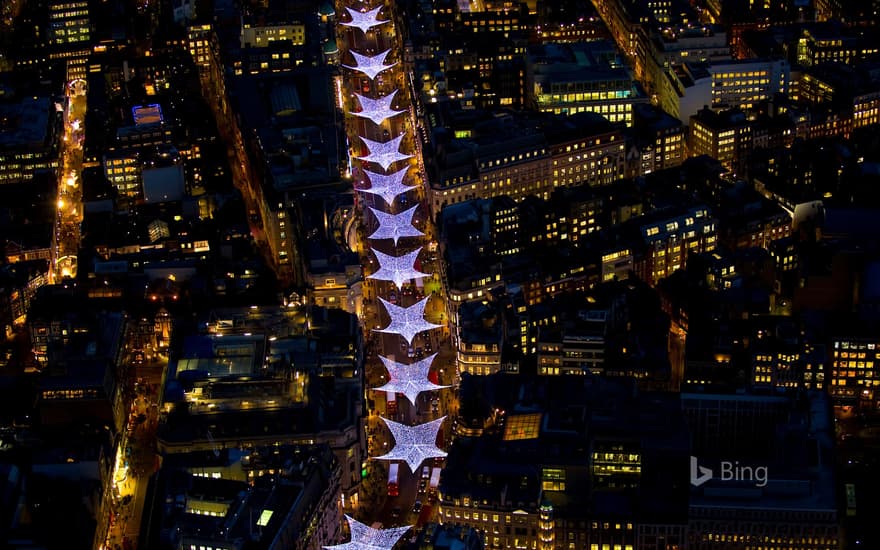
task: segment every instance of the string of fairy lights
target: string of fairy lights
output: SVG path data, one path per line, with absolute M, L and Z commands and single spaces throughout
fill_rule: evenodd
M 399 211 L 395 207 L 399 197 L 418 187 L 403 183 L 410 166 L 394 171 L 390 169 L 399 162 L 408 161 L 414 156 L 400 151 L 406 135 L 406 131 L 381 142 L 357 135 L 369 154 L 354 158 L 360 161 L 362 171 L 370 186 L 356 190 L 380 198 L 386 204 L 384 209 L 367 207 L 379 227 L 366 238 L 371 241 L 392 240 L 396 256 L 371 249 L 380 267 L 368 279 L 391 282 L 400 291 L 407 282 L 432 276 L 415 268 L 423 246 L 410 250 L 402 250 L 401 240 L 424 237 L 424 233 L 412 224 L 418 205 Z M 447 456 L 436 444 L 437 437 L 446 416 L 412 426 L 382 418 L 395 440 L 391 451 L 372 459 L 404 462 L 413 474 L 428 459 Z M 415 407 L 419 393 L 450 387 L 432 383 L 428 377 L 433 360 L 438 356 L 434 354 L 410 364 L 397 362 L 392 358 L 379 356 L 388 373 L 387 383 L 372 390 L 402 393 Z M 385 334 L 396 334 L 411 346 L 418 333 L 442 327 L 425 319 L 425 310 L 429 298 L 425 297 L 412 305 L 404 308 L 378 296 L 390 319 L 388 326 L 374 331 Z M 346 516 L 351 534 L 350 542 L 325 548 L 353 550 L 391 549 L 411 526 L 377 530 Z M 347 113 L 381 127 L 386 121 L 408 111 L 395 109 L 391 106 L 399 90 L 395 90 L 389 94 L 373 98 L 354 93 L 361 110 Z M 349 49 L 356 65 L 342 65 L 348 69 L 361 73 L 373 82 L 380 73 L 396 66 L 397 62 L 385 63 L 392 49 L 370 56 Z M 373 28 L 391 23 L 390 19 L 379 20 L 384 4 L 368 10 L 346 7 L 350 20 L 339 24 L 359 30 L 365 37 Z M 367 170 L 370 165 L 377 165 L 382 171 Z

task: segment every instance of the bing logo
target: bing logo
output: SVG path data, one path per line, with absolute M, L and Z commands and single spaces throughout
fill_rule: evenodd
M 722 461 L 720 464 L 720 481 L 727 481 L 751 482 L 757 487 L 763 487 L 767 485 L 768 481 L 768 468 L 764 466 L 753 467 L 740 465 L 738 461 Z M 713 479 L 714 473 L 712 469 L 700 465 L 697 457 L 690 456 L 690 482 L 694 487 L 698 487 Z

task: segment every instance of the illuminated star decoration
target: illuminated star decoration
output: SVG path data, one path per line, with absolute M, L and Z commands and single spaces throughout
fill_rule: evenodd
M 393 203 L 396 197 L 416 187 L 403 184 L 403 180 L 410 167 L 405 168 L 392 174 L 385 175 L 369 171 L 364 169 L 363 171 L 369 179 L 371 187 L 367 189 L 359 189 L 359 191 L 380 196 L 390 207 Z
M 415 270 L 414 265 L 421 250 L 421 247 L 401 256 L 395 256 L 387 255 L 376 250 L 372 250 L 376 256 L 379 263 L 380 267 L 375 273 L 367 276 L 368 279 L 372 279 L 389 281 L 393 281 L 399 290 L 403 283 L 411 279 L 416 279 L 430 276 L 431 275 Z
M 341 22 L 342 26 L 356 27 L 362 30 L 362 32 L 367 33 L 372 27 L 376 27 L 389 22 L 389 20 L 380 21 L 376 18 L 383 6 L 380 6 L 363 13 L 348 7 L 345 8 L 351 16 L 352 20 L 349 22 Z
M 393 548 L 399 540 L 412 526 L 407 526 L 385 529 L 375 529 L 362 523 L 345 514 L 345 518 L 349 525 L 351 536 L 350 542 L 342 544 L 322 547 L 325 549 L 332 550 L 389 550 Z
M 406 340 L 407 344 L 411 345 L 413 339 L 416 334 L 428 330 L 441 327 L 442 325 L 433 324 L 424 319 L 424 310 L 429 297 L 426 297 L 409 307 L 403 307 L 397 306 L 386 301 L 380 297 L 379 300 L 385 307 L 391 319 L 390 324 L 383 329 L 375 329 L 376 332 L 394 334 L 398 334 Z
M 388 371 L 389 382 L 382 386 L 373 389 L 377 391 L 389 391 L 404 394 L 415 407 L 417 395 L 422 392 L 443 389 L 451 386 L 437 385 L 427 379 L 431 364 L 437 353 L 409 365 L 396 362 L 383 356 L 379 356 Z
M 374 458 L 381 460 L 402 460 L 407 464 L 411 472 L 416 472 L 417 468 L 428 458 L 441 458 L 447 456 L 447 453 L 436 447 L 437 434 L 446 417 L 444 416 L 433 421 L 413 426 L 409 426 L 382 418 L 392 433 L 395 441 L 395 446 L 389 453 Z
M 380 210 L 368 207 L 375 216 L 380 224 L 376 231 L 369 235 L 368 239 L 393 239 L 396 246 L 400 237 L 419 237 L 425 234 L 412 225 L 412 221 L 417 205 L 405 211 L 397 214 L 389 214 Z
M 391 104 L 398 90 L 395 90 L 388 95 L 375 99 L 369 98 L 356 93 L 354 94 L 358 99 L 362 108 L 361 112 L 351 112 L 352 115 L 369 119 L 377 125 L 381 125 L 384 121 L 405 111 L 392 109 Z
M 405 135 L 405 132 L 386 142 L 380 142 L 360 137 L 369 150 L 369 154 L 362 157 L 354 157 L 366 162 L 373 162 L 382 166 L 383 170 L 387 170 L 393 164 L 398 161 L 409 159 L 413 155 L 404 154 L 399 151 L 401 142 Z
M 368 76 L 372 81 L 379 73 L 396 65 L 396 62 L 389 65 L 385 65 L 385 60 L 390 51 L 390 49 L 373 56 L 367 56 L 359 54 L 353 51 L 350 52 L 354 58 L 357 64 L 356 66 L 343 65 L 344 67 L 361 72 Z

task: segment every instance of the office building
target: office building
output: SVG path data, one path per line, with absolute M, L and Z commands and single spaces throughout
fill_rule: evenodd
M 164 509 L 163 525 L 174 525 L 169 531 L 170 539 L 182 550 L 205 547 L 221 550 L 241 550 L 255 544 L 267 549 L 313 549 L 336 543 L 342 518 L 336 495 L 340 492 L 340 464 L 327 445 L 286 446 L 227 450 L 215 457 L 202 453 L 193 453 L 170 458 L 163 474 L 174 480 L 166 486 L 166 500 L 175 504 Z M 185 479 L 189 483 L 177 483 Z
M 288 43 L 293 46 L 302 46 L 305 42 L 305 25 L 300 22 L 281 22 L 271 23 L 253 20 L 243 20 L 240 35 L 240 47 L 245 48 L 265 48 L 271 46 L 273 42 L 279 41 Z
M 89 14 L 89 2 L 85 0 L 53 0 L 48 3 L 48 24 L 46 28 L 46 41 L 49 47 L 49 52 L 50 59 L 62 59 L 66 61 L 67 67 L 67 79 L 83 78 L 86 73 L 86 62 L 91 50 L 91 22 Z
M 773 550 L 795 548 L 829 550 L 839 548 L 842 538 L 839 520 L 833 463 L 805 458 L 830 453 L 835 440 L 829 401 L 823 392 L 811 392 L 796 404 L 793 397 L 747 395 L 682 394 L 682 406 L 692 432 L 692 454 L 700 464 L 713 470 L 713 477 L 691 490 L 688 514 L 688 548 L 709 549 L 745 541 Z M 752 478 L 737 480 L 724 479 L 719 464 L 722 459 L 749 468 Z
M 601 115 L 612 122 L 624 122 L 628 127 L 632 125 L 633 104 L 649 100 L 633 81 L 628 71 L 618 59 L 616 50 L 612 44 L 605 42 L 571 44 L 545 44 L 531 48 L 526 59 L 526 75 L 529 104 L 538 110 L 558 114 L 572 114 L 584 112 L 592 112 Z
M 610 382 L 588 377 L 548 377 L 537 380 L 499 374 L 495 376 L 466 378 L 461 391 L 466 404 L 469 395 L 480 395 L 487 400 L 485 412 L 462 405 L 462 413 L 484 415 L 474 422 L 490 426 L 477 436 L 459 437 L 452 446 L 440 483 L 439 512 L 442 524 L 457 524 L 481 532 L 486 549 L 520 547 L 548 550 L 560 547 L 637 549 L 660 532 L 669 544 L 684 544 L 686 502 L 684 468 L 669 467 L 679 461 L 686 462 L 686 437 L 677 401 L 656 396 L 637 395 L 627 383 Z M 649 433 L 662 434 L 666 441 L 661 447 Z M 650 402 L 655 414 L 637 416 Z M 659 497 L 656 506 L 648 494 Z M 607 406 L 600 405 L 599 394 Z M 622 411 L 633 412 L 630 418 Z
M 686 124 L 690 117 L 706 106 L 716 110 L 737 108 L 746 110 L 755 107 L 760 103 L 772 99 L 778 94 L 788 94 L 792 86 L 790 66 L 787 61 L 780 59 L 758 59 L 717 61 L 710 63 L 696 63 L 688 62 L 671 67 L 667 74 L 673 85 L 674 92 L 660 94 L 660 104 L 666 111 L 676 115 Z
M 49 263 L 45 260 L 34 260 L 8 264 L 0 268 L 0 325 L 7 338 L 11 336 L 14 327 L 22 324 L 38 289 L 48 283 Z
M 135 198 L 142 193 L 142 181 L 140 155 L 136 150 L 126 150 L 106 153 L 103 158 L 104 176 L 118 192 L 121 197 Z
M 872 408 L 876 408 L 880 393 L 880 340 L 867 336 L 858 336 L 858 331 L 853 331 L 854 336 L 834 335 L 831 340 L 831 378 L 829 388 L 834 404 L 844 405 L 863 404 Z
M 65 286 L 53 285 L 41 287 L 32 302 L 27 321 L 32 353 L 38 364 L 46 373 L 39 384 L 37 410 L 43 424 L 63 426 L 93 418 L 99 418 L 118 431 L 124 427 L 126 415 L 121 367 L 125 321 L 122 311 L 101 311 L 99 304 L 90 303 L 85 292 Z
M 626 166 L 626 142 L 622 131 L 599 115 L 586 112 L 573 115 L 533 115 L 488 111 L 466 111 L 450 107 L 447 102 L 427 105 L 428 118 L 433 128 L 431 147 L 426 149 L 426 164 L 431 182 L 430 205 L 435 216 L 448 205 L 470 200 L 506 195 L 518 202 L 530 196 L 548 199 L 555 188 L 586 184 L 597 186 L 608 185 L 625 176 Z
M 748 156 L 752 148 L 752 126 L 746 118 L 744 113 L 738 110 L 727 111 L 719 113 L 705 107 L 691 117 L 690 125 L 689 148 L 691 155 L 707 155 L 717 160 L 726 168 L 740 174 L 744 173 L 747 166 Z
M 583 184 L 594 186 L 611 184 L 624 177 L 626 148 L 623 133 L 609 123 L 608 119 L 594 113 L 585 113 L 563 117 L 555 117 L 547 125 L 544 133 L 547 139 L 552 159 L 552 189 Z
M 604 371 L 605 340 L 607 329 L 607 311 L 596 310 L 594 311 L 583 311 L 576 319 L 567 319 L 564 327 L 545 327 L 539 330 L 537 349 L 538 373 L 544 375 L 583 375 L 587 373 L 600 374 Z
M 6 263 L 13 264 L 18 262 L 36 260 L 51 260 L 54 256 L 55 236 L 56 232 L 55 217 L 57 210 L 57 178 L 53 173 L 41 172 L 35 174 L 30 181 L 0 185 L 0 204 L 4 205 L 6 213 L 5 219 L 0 219 L 0 237 L 5 247 L 3 252 Z
M 728 45 L 726 33 L 722 27 L 715 25 L 702 25 L 691 22 L 686 24 L 672 24 L 662 25 L 654 31 L 654 39 L 651 43 L 652 47 L 652 53 L 658 65 L 666 69 L 673 66 L 688 62 L 695 63 L 713 63 L 730 59 L 730 49 Z
M 627 177 L 643 176 L 656 171 L 678 166 L 684 161 L 687 151 L 687 128 L 677 118 L 652 105 L 639 104 L 634 107 L 633 139 L 627 154 Z
M 296 209 L 291 209 L 304 233 L 310 236 L 304 247 L 303 256 L 306 263 L 305 270 L 308 287 L 308 302 L 321 307 L 340 309 L 359 316 L 363 314 L 363 269 L 358 254 L 349 248 L 349 243 L 356 242 L 358 225 L 352 196 L 332 193 L 317 194 L 301 198 Z M 283 231 L 287 229 L 286 223 L 278 227 Z
M 643 242 L 643 259 L 636 263 L 636 272 L 642 280 L 654 285 L 677 270 L 683 268 L 689 255 L 713 250 L 717 244 L 717 221 L 710 214 L 706 206 L 695 206 L 685 209 L 674 209 L 666 212 L 660 211 L 632 220 L 630 224 L 638 224 Z
M 875 60 L 880 52 L 880 42 L 873 36 L 857 33 L 844 27 L 838 22 L 823 22 L 813 24 L 803 28 L 797 42 L 797 62 L 806 67 L 813 67 L 824 63 L 833 62 L 851 65 L 864 61 Z
M 497 197 L 490 199 L 473 200 L 447 207 L 441 212 L 439 222 L 440 234 L 440 255 L 446 260 L 441 263 L 442 275 L 447 280 L 447 291 L 453 303 L 476 297 L 481 297 L 495 286 L 501 286 L 498 257 L 513 257 L 521 252 L 519 216 L 517 205 L 508 197 Z
M 170 362 L 161 401 L 158 446 L 160 453 L 169 455 L 244 446 L 325 443 L 329 445 L 342 467 L 338 505 L 349 510 L 357 508 L 361 465 L 365 457 L 365 443 L 361 417 L 363 408 L 362 365 L 362 344 L 356 324 L 350 314 L 316 308 L 306 312 L 295 308 L 255 307 L 212 311 L 199 333 L 182 335 L 184 346 L 180 359 Z M 181 409 L 189 411 L 186 415 L 174 414 Z
M 502 319 L 497 310 L 497 305 L 477 302 L 467 302 L 459 304 L 456 308 L 453 323 L 456 328 L 456 355 L 458 372 L 476 375 L 488 375 L 497 373 L 501 370 L 502 362 L 502 349 L 504 345 L 504 333 Z
M 69 0 L 49 2 L 49 15 L 50 23 L 48 29 L 48 44 L 55 46 L 66 46 L 80 47 L 89 42 L 90 38 L 90 22 L 88 8 L 88 2 L 84 0 Z
M 24 98 L 19 102 L 0 105 L 0 180 L 0 184 L 23 182 L 31 180 L 38 173 L 51 173 L 59 167 L 58 150 L 58 138 L 60 130 L 61 118 L 58 108 L 48 97 Z
M 707 69 L 711 76 L 711 107 L 715 109 L 726 108 L 748 109 L 763 101 L 771 99 L 777 94 L 787 94 L 791 83 L 790 68 L 787 61 L 779 59 L 759 59 L 755 60 L 731 61 L 721 61 L 713 63 Z

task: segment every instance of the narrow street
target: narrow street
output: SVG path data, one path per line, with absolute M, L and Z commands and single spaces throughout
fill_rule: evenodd
M 261 255 L 283 285 L 291 284 L 292 269 L 280 270 L 277 259 L 273 254 L 264 226 L 270 220 L 263 220 L 260 205 L 260 191 L 257 186 L 261 184 L 252 167 L 250 158 L 232 111 L 215 99 L 216 87 L 209 74 L 203 74 L 200 81 L 203 97 L 211 108 L 217 123 L 219 137 L 226 146 L 227 159 L 234 187 L 240 192 L 247 216 L 249 228 L 254 242 Z M 295 254 L 290 259 L 291 265 L 295 265 L 299 259 Z
M 142 365 L 135 365 L 129 360 L 126 367 L 136 370 L 137 381 L 134 386 L 135 396 L 129 410 L 128 421 L 116 459 L 113 476 L 114 500 L 110 530 L 103 548 L 110 549 L 137 548 L 146 496 L 150 480 L 157 467 L 156 434 L 158 423 L 157 393 L 163 372 L 167 364 L 167 358 L 160 354 L 157 361 Z
M 54 254 L 52 259 L 51 282 L 56 283 L 65 278 L 75 278 L 77 273 L 77 257 L 81 241 L 82 203 L 81 177 L 83 158 L 83 141 L 85 133 L 84 123 L 87 104 L 85 81 L 75 80 L 67 86 L 67 100 L 60 154 L 61 161 L 56 208 L 56 224 Z

